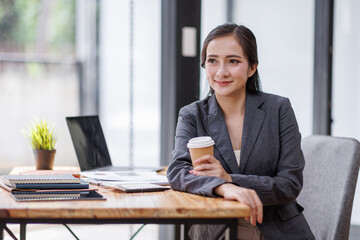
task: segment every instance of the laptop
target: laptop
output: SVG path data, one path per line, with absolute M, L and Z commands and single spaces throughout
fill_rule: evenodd
M 71 137 L 73 143 L 80 168 L 82 172 L 91 171 L 129 171 L 133 170 L 140 171 L 156 171 L 161 169 L 161 167 L 156 168 L 138 167 L 135 168 L 131 167 L 113 166 L 110 157 L 104 135 L 100 122 L 99 117 L 96 115 L 92 116 L 86 116 L 66 117 L 66 120 Z

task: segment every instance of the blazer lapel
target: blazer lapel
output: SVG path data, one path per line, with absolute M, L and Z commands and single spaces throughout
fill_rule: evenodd
M 265 112 L 259 108 L 264 100 L 260 96 L 253 94 L 247 93 L 245 109 L 244 124 L 243 129 L 242 144 L 240 162 L 240 173 L 243 173 L 244 169 L 257 138 L 264 120 L 265 116 Z
M 215 146 L 230 169 L 232 173 L 239 173 L 239 169 L 233 150 L 232 145 L 226 124 L 223 115 L 222 111 L 216 100 L 215 95 L 212 95 L 209 99 L 208 104 L 205 108 L 205 112 L 207 112 L 207 116 L 204 119 L 204 127 L 209 135 L 215 141 Z

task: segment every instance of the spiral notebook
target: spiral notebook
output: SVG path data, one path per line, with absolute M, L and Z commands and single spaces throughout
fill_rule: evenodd
M 11 196 L 17 201 L 49 201 L 70 200 L 105 200 L 106 198 L 97 192 L 95 191 L 57 191 L 41 192 L 21 191 L 17 191 L 15 192 L 10 192 Z
M 3 175 L 4 178 L 11 184 L 15 184 L 20 183 L 18 184 L 35 183 L 80 183 L 80 179 L 75 177 L 71 174 L 57 174 L 53 175 Z
M 3 182 L 10 186 L 14 188 L 21 189 L 83 189 L 89 187 L 87 183 L 75 177 L 71 174 L 60 174 L 58 175 L 3 175 Z

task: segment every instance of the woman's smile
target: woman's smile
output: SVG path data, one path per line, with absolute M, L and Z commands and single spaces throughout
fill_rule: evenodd
M 231 81 L 220 81 L 214 80 L 215 83 L 222 87 L 225 86 L 227 86 L 233 82 Z

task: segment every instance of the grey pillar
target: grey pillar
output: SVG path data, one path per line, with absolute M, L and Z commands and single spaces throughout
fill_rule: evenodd
M 168 165 L 171 159 L 171 154 L 174 144 L 174 133 L 177 120 L 177 115 L 180 108 L 198 99 L 199 97 L 200 59 L 200 14 L 201 10 L 200 5 L 201 0 L 162 0 L 162 26 L 161 81 L 161 164 Z
M 331 127 L 332 119 L 331 115 L 332 103 L 332 67 L 333 45 L 333 27 L 334 5 L 334 0 L 316 0 L 315 3 L 315 50 L 314 63 L 314 90 L 313 133 L 318 134 L 331 135 Z
M 162 29 L 161 44 L 162 48 L 161 59 L 161 165 L 168 165 L 171 160 L 171 152 L 174 146 L 174 138 L 178 112 L 180 108 L 198 99 L 199 97 L 199 85 L 200 71 L 199 67 L 200 45 L 200 26 L 201 0 L 162 0 Z M 180 239 L 180 226 L 164 225 L 160 227 L 160 240 Z

